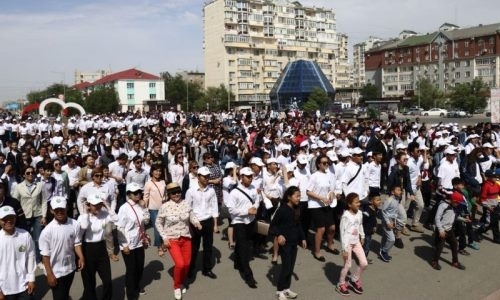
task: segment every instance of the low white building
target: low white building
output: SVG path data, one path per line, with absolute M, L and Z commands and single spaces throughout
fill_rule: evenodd
M 89 93 L 101 87 L 113 87 L 117 91 L 120 102 L 122 112 L 129 111 L 149 111 L 151 105 L 159 105 L 165 102 L 165 87 L 163 79 L 158 76 L 135 69 L 130 69 L 119 72 L 110 74 L 96 81 L 90 83 L 86 82 L 75 85 L 75 88 L 79 89 L 87 93 Z

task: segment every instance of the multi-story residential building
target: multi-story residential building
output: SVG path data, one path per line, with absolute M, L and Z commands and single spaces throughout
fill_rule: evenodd
M 202 87 L 204 87 L 205 83 L 205 73 L 201 72 L 193 71 L 183 71 L 178 73 L 178 75 L 180 75 L 185 82 L 193 83 L 197 83 L 198 84 Z
M 418 83 L 421 78 L 427 78 L 438 88 L 445 92 L 459 83 L 471 82 L 475 77 L 480 77 L 492 87 L 499 87 L 500 47 L 500 23 L 464 28 L 460 28 L 456 25 L 445 23 L 436 32 L 420 35 L 410 34 L 388 41 L 381 45 L 370 50 L 365 53 L 365 59 L 366 81 L 376 85 L 382 91 L 382 97 L 400 97 L 408 94 L 418 89 Z
M 354 88 L 360 88 L 364 86 L 366 82 L 365 73 L 365 52 L 371 49 L 378 44 L 383 41 L 381 38 L 370 36 L 367 40 L 361 43 L 355 44 L 353 47 L 352 74 L 353 80 L 352 78 L 352 83 Z
M 87 94 L 91 93 L 95 90 L 102 87 L 113 87 L 118 94 L 122 111 L 134 111 L 138 110 L 149 111 L 153 107 L 164 104 L 165 100 L 165 87 L 163 79 L 158 76 L 135 69 L 130 69 L 107 75 L 93 82 L 86 82 L 73 86 Z
M 90 72 L 78 70 L 75 70 L 74 76 L 74 85 L 86 82 L 93 82 L 98 80 L 112 73 L 111 72 L 111 71 L 102 70 L 98 70 L 94 72 Z
M 337 34 L 335 12 L 331 9 L 302 6 L 298 1 L 280 0 L 213 0 L 206 3 L 204 9 L 204 43 L 205 87 L 224 85 L 228 87 L 242 105 L 256 102 L 268 105 L 270 91 L 288 62 L 303 59 L 316 61 L 332 84 L 346 85 L 349 77 L 344 67 L 348 69 L 347 57 L 347 36 Z M 337 77 L 337 67 L 342 71 Z

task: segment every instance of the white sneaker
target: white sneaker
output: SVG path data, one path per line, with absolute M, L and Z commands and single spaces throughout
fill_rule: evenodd
M 180 288 L 178 288 L 174 290 L 174 298 L 177 300 L 181 300 L 182 298 L 182 292 Z
M 187 290 L 184 286 L 181 290 L 181 293 L 184 294 L 188 291 Z
M 286 300 L 288 299 L 284 293 L 285 292 L 277 292 L 276 295 L 277 295 L 277 299 L 280 300 Z
M 297 298 L 298 294 L 294 292 L 289 289 L 285 290 L 284 289 L 283 293 L 286 297 L 286 298 L 290 299 L 294 299 Z

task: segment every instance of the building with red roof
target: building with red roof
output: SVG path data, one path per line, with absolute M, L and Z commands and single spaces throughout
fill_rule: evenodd
M 121 107 L 121 111 L 134 111 L 139 110 L 148 111 L 151 109 L 151 105 L 165 102 L 165 87 L 163 79 L 161 77 L 160 77 L 134 68 L 107 75 L 93 82 L 83 82 L 77 84 L 73 87 L 89 95 L 94 90 L 105 87 L 113 88 L 117 91 L 120 101 Z

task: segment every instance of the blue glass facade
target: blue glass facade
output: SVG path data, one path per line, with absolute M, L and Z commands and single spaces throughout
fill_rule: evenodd
M 321 88 L 330 96 L 333 102 L 335 95 L 335 89 L 324 74 L 318 64 L 314 61 L 298 60 L 293 62 L 288 63 L 281 75 L 273 87 L 270 93 L 271 108 L 275 110 L 281 110 L 296 106 L 301 107 L 307 100 L 309 95 L 314 88 Z

